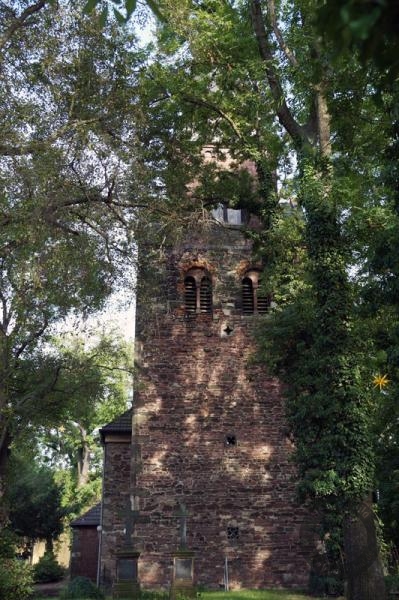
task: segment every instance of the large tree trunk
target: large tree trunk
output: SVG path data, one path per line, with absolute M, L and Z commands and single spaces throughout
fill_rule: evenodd
M 53 554 L 54 550 L 54 542 L 52 537 L 51 536 L 45 539 L 45 553 L 49 553 Z
M 8 378 L 8 345 L 4 327 L 5 326 L 3 322 L 0 327 L 0 532 L 7 523 L 8 519 L 8 512 L 5 500 L 7 467 L 8 469 L 9 449 L 11 439 L 9 423 L 9 419 L 7 412 L 9 402 L 7 382 Z M 3 308 L 3 318 L 4 316 L 4 306 Z
M 366 500 L 360 505 L 357 516 L 347 518 L 344 525 L 344 546 L 347 587 L 347 600 L 385 600 L 386 592 L 376 533 L 376 523 L 370 500 Z
M 88 444 L 84 440 L 82 444 L 78 451 L 77 462 L 78 482 L 78 489 L 88 483 L 89 478 L 90 462 L 90 449 Z
M 9 455 L 9 446 L 11 439 L 8 430 L 4 424 L 4 429 L 0 433 L 1 440 L 0 447 L 0 532 L 5 527 L 8 521 L 8 508 L 5 500 L 6 490 L 6 480 Z M 0 416 L 0 427 L 1 425 L 1 418 Z

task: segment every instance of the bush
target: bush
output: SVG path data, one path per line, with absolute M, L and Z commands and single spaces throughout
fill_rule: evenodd
M 344 588 L 343 582 L 336 577 L 332 576 L 318 576 L 313 573 L 310 575 L 309 586 L 309 594 L 316 596 L 328 596 L 335 597 L 339 596 L 343 594 Z
M 82 600 L 91 599 L 102 600 L 104 597 L 103 593 L 93 584 L 91 580 L 85 577 L 80 576 L 71 580 L 68 585 L 63 591 L 60 596 L 61 600 L 65 600 L 76 599 Z
M 394 592 L 398 592 L 399 590 L 399 577 L 398 573 L 393 575 L 389 575 L 385 577 L 386 588 L 388 593 Z
M 0 558 L 0 597 L 9 600 L 26 600 L 33 594 L 33 580 L 32 569 L 30 565 L 21 560 L 16 559 Z
M 18 543 L 18 537 L 12 532 L 9 529 L 5 528 L 0 532 L 0 559 L 11 558 L 15 558 L 15 550 Z
M 34 581 L 37 583 L 45 583 L 58 581 L 62 579 L 65 574 L 65 570 L 57 561 L 53 553 L 51 552 L 46 552 L 40 559 L 38 563 L 34 565 L 33 570 Z

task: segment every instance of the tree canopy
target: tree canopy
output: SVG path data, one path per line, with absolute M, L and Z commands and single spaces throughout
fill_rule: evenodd
M 0 5 L 0 89 L 1 134 L 0 153 L 0 307 L 0 497 L 2 493 L 9 449 L 15 435 L 31 424 L 60 423 L 63 413 L 59 390 L 65 383 L 66 359 L 48 348 L 59 324 L 84 318 L 103 307 L 111 292 L 127 284 L 132 294 L 136 247 L 132 236 L 138 201 L 133 186 L 140 187 L 137 164 L 136 124 L 140 122 L 141 109 L 137 94 L 138 80 L 144 57 L 131 32 L 117 30 L 112 23 L 104 29 L 94 17 L 83 15 L 83 4 L 41 2 L 33 3 L 8 2 Z M 130 175 L 129 195 L 126 174 L 128 166 Z

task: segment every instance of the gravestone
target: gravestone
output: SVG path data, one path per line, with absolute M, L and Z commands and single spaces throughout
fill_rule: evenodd
M 141 553 L 135 548 L 134 541 L 135 526 L 139 523 L 145 523 L 149 522 L 149 518 L 141 515 L 138 510 L 132 510 L 130 506 L 130 498 L 125 513 L 124 511 L 125 522 L 124 545 L 122 549 L 116 553 L 116 581 L 113 587 L 113 598 L 118 600 L 127 599 L 137 600 L 140 596 L 140 584 L 138 578 L 138 560 Z
M 180 522 L 179 531 L 179 549 L 173 553 L 173 576 L 170 594 L 170 600 L 174 600 L 178 597 L 186 596 L 191 598 L 196 596 L 196 591 L 194 583 L 194 552 L 187 549 L 187 520 L 188 514 L 184 505 L 180 503 L 180 511 L 176 515 Z

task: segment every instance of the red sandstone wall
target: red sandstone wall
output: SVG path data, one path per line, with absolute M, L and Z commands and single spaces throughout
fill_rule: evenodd
M 141 552 L 139 574 L 143 587 L 167 586 L 171 580 L 172 553 L 179 544 L 177 512 L 181 501 L 188 509 L 188 547 L 196 553 L 195 568 L 197 583 L 209 587 L 217 587 L 223 583 L 224 557 L 228 558 L 230 584 L 234 587 L 294 586 L 307 584 L 309 564 L 300 547 L 305 514 L 294 502 L 295 472 L 290 460 L 291 444 L 287 437 L 280 383 L 266 373 L 264 367 L 250 366 L 254 347 L 251 332 L 259 317 L 242 317 L 240 307 L 240 281 L 245 268 L 251 265 L 248 243 L 239 232 L 218 230 L 205 236 L 194 238 L 172 255 L 165 271 L 164 295 L 156 300 L 157 319 L 146 320 L 144 306 L 139 304 L 140 328 L 143 344 L 140 359 L 140 377 L 135 396 L 135 413 L 137 456 L 135 470 L 136 484 L 132 492 L 140 501 L 140 508 L 150 519 L 150 523 L 136 528 Z M 211 272 L 214 290 L 213 316 L 199 315 L 187 317 L 184 313 L 182 286 L 184 271 L 192 265 L 203 265 Z M 105 499 L 108 506 L 121 502 L 112 470 L 120 460 L 126 466 L 127 458 L 111 456 L 113 466 L 107 465 L 106 488 L 115 495 Z M 109 557 L 121 543 L 121 535 L 116 531 L 108 536 L 103 561 L 110 568 L 112 561 Z M 238 540 L 228 540 L 228 528 L 238 528 Z M 226 444 L 226 435 L 235 435 L 237 443 L 233 447 Z M 233 330 L 229 336 L 225 331 L 227 325 Z M 119 481 L 125 491 L 126 482 Z
M 116 564 L 115 559 L 115 553 L 122 542 L 125 525 L 124 516 L 129 497 L 130 477 L 130 459 L 131 451 L 130 438 L 126 436 L 113 436 L 114 441 L 109 441 L 105 444 L 104 459 L 103 498 L 102 515 L 100 580 L 103 585 L 108 588 L 112 585 L 115 575 Z
M 188 545 L 196 554 L 196 572 L 200 584 L 216 586 L 222 582 L 224 557 L 229 558 L 231 583 L 237 586 L 260 586 L 307 582 L 307 565 L 300 555 L 300 531 L 303 514 L 294 504 L 294 470 L 289 460 L 290 444 L 287 438 L 279 383 L 263 374 L 261 369 L 246 367 L 251 351 L 247 332 L 248 324 L 243 320 L 228 319 L 234 331 L 230 336 L 221 336 L 223 317 L 215 321 L 196 323 L 176 322 L 172 325 L 166 324 L 152 349 L 146 353 L 147 387 L 140 394 L 138 412 L 140 423 L 141 449 L 143 466 L 138 486 L 149 495 L 142 501 L 142 509 L 151 516 L 153 527 L 143 526 L 138 530 L 144 550 L 141 562 L 141 580 L 149 585 L 165 583 L 165 573 L 171 563 L 170 554 L 178 546 L 177 519 L 172 516 L 178 509 L 179 501 L 184 502 L 190 514 L 188 521 Z M 239 540 L 231 543 L 227 538 L 227 527 L 239 527 Z M 226 446 L 226 435 L 236 435 L 237 446 Z

